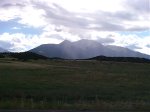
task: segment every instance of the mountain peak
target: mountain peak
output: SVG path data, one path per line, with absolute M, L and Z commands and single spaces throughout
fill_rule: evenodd
M 90 58 L 102 55 L 104 56 L 113 57 L 139 57 L 146 58 L 150 59 L 150 56 L 137 52 L 130 50 L 129 49 L 117 46 L 105 46 L 96 41 L 92 40 L 83 39 L 75 42 L 71 42 L 67 40 L 64 40 L 62 43 L 58 44 L 52 44 L 40 46 L 36 48 L 31 50 L 31 52 L 37 53 L 41 55 L 43 55 L 49 57 L 56 57 L 68 59 L 83 59 Z
M 60 43 L 61 44 L 68 44 L 72 43 L 68 40 L 65 40 Z

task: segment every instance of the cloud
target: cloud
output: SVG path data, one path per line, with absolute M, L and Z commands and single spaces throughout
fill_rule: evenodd
M 22 11 L 22 12 L 26 12 L 25 13 L 21 13 L 19 18 L 21 19 L 17 22 L 19 23 L 27 26 L 28 27 L 32 27 L 36 28 L 45 26 L 46 24 L 47 26 L 47 22 L 46 22 L 44 17 L 43 16 L 45 15 L 45 11 L 41 9 L 35 9 L 32 7 L 25 7 L 27 8 L 23 8 Z
M 22 29 L 18 27 L 13 27 L 12 29 L 17 30 Z
M 117 0 L 116 1 L 119 5 L 121 10 L 117 9 L 113 12 L 112 13 L 110 9 L 109 8 L 108 2 L 107 4 L 105 2 L 94 0 L 95 2 L 94 3 L 97 8 L 91 12 L 79 12 L 71 11 L 68 9 L 69 5 L 65 5 L 65 4 L 57 0 L 55 1 L 41 0 L 25 0 L 21 1 L 15 0 L 13 2 L 9 0 L 8 1 L 4 0 L 2 0 L 1 5 L 1 12 L 0 14 L 4 17 L 0 17 L 0 20 L 5 21 L 3 20 L 7 21 L 11 19 L 19 18 L 18 23 L 28 26 L 35 27 L 44 27 L 49 24 L 52 24 L 56 26 L 61 25 L 69 28 L 71 33 L 75 30 L 87 30 L 92 31 L 90 30 L 105 31 L 138 31 L 147 30 L 150 26 L 147 24 L 150 23 L 147 19 L 148 18 L 149 18 L 148 10 L 149 10 L 148 4 L 149 0 L 145 0 L 141 2 L 141 0 L 134 0 L 131 2 L 127 1 L 122 4 Z M 102 4 L 108 5 L 107 9 L 109 9 L 109 11 L 107 10 L 102 10 L 106 8 L 101 8 L 97 9 L 98 7 L 96 4 L 100 5 L 100 3 L 104 3 Z M 146 15 L 138 12 L 134 13 L 135 8 L 148 13 Z M 89 5 L 82 4 L 78 6 L 82 9 L 82 7 L 87 9 L 86 5 L 87 6 Z M 77 5 L 77 3 L 81 3 L 82 2 L 77 0 L 75 3 Z M 142 4 L 143 7 L 141 8 L 139 4 Z M 92 3 L 91 0 L 87 3 Z M 130 9 L 134 11 L 132 11 L 128 10 Z M 126 6 L 126 7 L 123 7 L 123 5 Z M 78 10 L 77 6 L 76 10 Z M 129 7 L 129 9 L 125 8 Z M 136 23 L 134 22 L 132 21 L 136 21 Z M 71 2 L 67 2 L 70 3 L 71 5 Z M 143 19 L 142 21 L 141 18 Z
M 135 0 L 129 1 L 131 0 L 126 0 L 125 2 L 125 6 L 128 6 L 126 7 L 133 11 L 139 13 L 150 13 L 149 10 L 150 12 L 150 0 L 141 0 L 143 1 L 139 0 Z
M 69 28 L 72 32 L 72 29 L 83 29 L 90 30 L 107 31 L 126 31 L 133 30 L 131 31 L 141 30 L 145 30 L 149 28 L 149 26 L 141 26 L 137 24 L 136 25 L 132 24 L 131 20 L 134 21 L 136 20 L 138 22 L 137 15 L 135 15 L 131 13 L 123 11 L 121 13 L 121 11 L 113 13 L 105 12 L 101 11 L 97 12 L 98 11 L 91 13 L 78 13 L 70 12 L 64 8 L 56 4 L 52 4 L 52 6 L 47 6 L 44 4 L 38 4 L 40 3 L 36 4 L 36 7 L 39 8 L 43 9 L 46 13 L 45 17 L 49 23 L 57 25 L 62 25 Z M 142 24 L 143 23 L 138 23 L 140 24 Z M 139 28 L 136 27 L 138 26 Z M 146 25 L 145 23 L 144 25 Z
M 50 38 L 52 38 L 60 40 L 64 40 L 65 39 L 61 36 L 57 34 L 52 34 L 54 35 L 50 35 Z
M 108 44 L 116 42 L 115 41 L 115 40 L 109 37 L 104 38 L 96 37 L 98 38 L 97 41 L 103 44 Z
M 8 49 L 14 45 L 8 41 L 4 41 L 0 40 L 0 47 L 3 48 Z
M 21 0 L 23 1 L 15 0 L 11 1 L 13 0 L 1 0 L 0 5 L 1 8 L 5 8 L 14 7 L 24 7 L 26 4 L 27 6 L 28 0 Z
M 142 47 L 140 47 L 137 45 L 135 44 L 130 45 L 126 46 L 127 48 L 135 50 L 138 49 L 142 49 Z
M 24 35 L 20 33 L 12 34 L 6 33 L 2 33 L 4 34 L 0 35 L 0 41 L 1 47 L 11 51 L 11 49 L 17 47 L 15 48 L 19 49 L 22 47 L 21 44 L 21 39 L 22 41 L 24 37 L 25 39 L 25 35 Z M 17 45 L 17 43 L 20 43 L 20 45 Z M 17 49 L 13 50 L 15 51 Z M 22 50 L 24 50 L 23 48 Z
M 41 44 L 50 43 L 58 43 L 66 39 L 71 41 L 75 41 L 81 39 L 91 39 L 96 40 L 104 44 L 110 44 L 128 47 L 132 49 L 146 53 L 149 48 L 145 47 L 149 44 L 149 36 L 145 36 L 142 38 L 137 34 L 130 33 L 126 35 L 121 32 L 141 32 L 148 31 L 150 28 L 149 24 L 150 24 L 149 0 L 122 0 L 124 1 L 118 0 L 112 0 L 114 1 L 106 0 L 87 0 L 89 1 L 79 0 L 72 1 L 64 0 L 63 1 L 57 0 L 12 0 L 1 0 L 0 5 L 0 22 L 6 22 L 15 21 L 15 23 L 20 24 L 17 26 L 11 26 L 11 29 L 18 29 L 18 26 L 22 29 L 13 31 L 15 32 L 5 31 L 0 34 L 1 45 L 5 45 L 7 42 L 12 43 L 11 46 L 6 46 L 10 49 L 16 51 L 22 51 L 30 49 L 37 46 Z M 30 33 L 35 29 L 40 29 L 39 33 L 34 33 Z M 24 28 L 28 29 L 26 33 Z
M 51 35 L 48 37 L 43 34 L 39 35 L 40 36 L 34 35 L 26 35 L 22 33 L 16 33 L 12 34 L 6 33 L 2 33 L 4 34 L 0 35 L 0 47 L 5 48 L 10 51 L 16 52 L 20 52 L 29 50 L 42 44 L 54 43 L 58 43 L 57 44 L 61 42 L 62 40 L 60 35 L 59 37 L 56 35 Z
M 149 48 L 150 48 L 150 44 L 149 44 L 147 45 L 145 46 Z
M 0 21 L 6 21 L 13 20 L 17 19 L 18 23 L 21 24 L 22 24 L 27 27 L 41 27 L 47 24 L 44 19 L 43 16 L 45 13 L 42 9 L 38 9 L 34 8 L 34 4 L 31 3 L 31 0 L 21 0 L 23 1 L 16 0 L 10 1 L 12 0 L 5 1 L 7 0 L 2 0 L 0 4 Z

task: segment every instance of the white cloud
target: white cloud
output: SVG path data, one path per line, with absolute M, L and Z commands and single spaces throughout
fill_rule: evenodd
M 150 44 L 150 36 L 141 37 L 137 34 L 129 34 L 125 35 L 119 31 L 124 32 L 131 31 L 129 32 L 137 31 L 142 32 L 150 29 L 150 23 L 149 4 L 149 0 L 100 0 L 40 0 L 21 0 L 23 1 L 17 0 L 1 0 L 0 5 L 0 22 L 6 22 L 10 20 L 16 19 L 17 22 L 25 27 L 42 28 L 43 32 L 38 35 L 29 35 L 21 33 L 9 33 L 11 32 L 5 33 L 3 32 L 0 36 L 0 41 L 3 41 L 11 43 L 11 48 L 8 48 L 14 51 L 24 51 L 32 48 L 37 46 L 41 44 L 52 43 L 59 43 L 66 39 L 71 41 L 75 41 L 81 39 L 89 39 L 98 40 L 102 42 L 108 42 L 111 44 L 125 47 L 128 46 L 136 48 L 136 46 L 143 49 L 134 49 L 144 53 L 150 53 L 150 48 L 145 45 Z M 18 27 L 13 27 L 13 29 L 18 29 Z
M 14 9 L 0 9 L 0 21 L 8 21 L 12 19 L 14 19 L 18 17 L 20 12 L 17 8 L 12 8 Z
M 34 4 L 31 3 L 31 1 L 23 0 L 22 2 L 14 1 L 13 2 L 9 0 L 9 2 L 4 2 L 3 6 L 1 7 L 0 8 L 0 21 L 7 21 L 15 19 L 19 20 L 18 21 L 18 23 L 31 27 L 41 27 L 46 25 L 47 23 L 44 19 L 45 11 L 41 9 L 38 9 L 34 8 Z M 21 5 L 23 6 L 20 6 Z
M 4 34 L 0 35 L 0 44 L 4 46 L 0 46 L 3 47 L 4 47 L 10 51 L 19 52 L 26 51 L 38 46 L 42 44 L 57 43 L 57 44 L 61 42 L 63 40 L 60 40 L 56 38 L 54 38 L 43 36 L 45 34 L 38 35 L 40 36 L 34 35 L 26 35 L 22 33 L 16 33 L 12 34 L 6 33 L 2 33 Z
M 21 29 L 22 28 L 16 27 L 11 28 L 15 30 Z
M 57 38 L 58 40 L 60 40 L 54 43 L 58 43 L 64 40 L 76 41 L 77 40 L 81 39 L 78 35 L 70 33 L 69 34 L 69 29 L 67 27 L 61 26 L 49 25 L 44 28 L 44 32 L 39 36 L 45 38 Z M 55 36 L 55 37 L 53 36 L 55 35 L 59 36 L 58 37 L 58 38 Z
M 112 0 L 114 1 L 106 0 L 85 0 L 87 1 L 81 0 L 62 0 L 64 1 L 60 0 L 54 0 L 51 2 L 59 4 L 63 7 L 64 7 L 68 10 L 72 12 L 93 12 L 99 10 L 103 11 L 107 11 L 116 12 L 114 11 L 118 10 L 122 9 L 121 2 L 120 0 Z M 50 0 L 44 0 L 48 2 Z
M 30 6 L 28 6 L 24 8 L 23 7 L 22 12 L 23 12 L 25 13 L 21 13 L 20 16 L 20 20 L 18 22 L 27 26 L 38 27 L 42 27 L 46 25 L 47 23 L 44 19 L 43 15 L 44 16 L 45 15 L 45 11 L 41 9 L 36 9 Z

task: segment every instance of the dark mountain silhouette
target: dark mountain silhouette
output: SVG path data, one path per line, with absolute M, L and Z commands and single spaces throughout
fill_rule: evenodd
M 0 53 L 0 58 L 15 58 L 19 60 L 25 60 L 23 61 L 30 59 L 35 59 L 33 60 L 42 59 L 49 59 L 49 58 L 35 53 L 29 52 L 16 53 L 12 53 L 10 52 L 8 53 Z
M 32 52 L 37 53 L 37 54 L 52 58 L 53 57 L 57 57 L 67 59 L 85 59 L 94 57 L 102 55 L 104 56 L 111 57 L 135 57 L 146 58 L 150 59 L 150 56 L 148 55 L 133 51 L 127 48 L 125 48 L 117 46 L 109 46 L 111 45 L 105 46 L 101 44 L 96 41 L 92 40 L 88 40 L 84 39 L 75 42 L 71 42 L 66 40 L 59 44 L 47 44 L 41 45 L 29 51 Z
M 98 57 L 94 57 L 86 60 L 92 60 L 105 61 L 109 61 L 122 62 L 129 62 L 142 63 L 150 63 L 150 60 L 145 58 L 131 57 L 112 57 L 100 56 L 96 56 Z

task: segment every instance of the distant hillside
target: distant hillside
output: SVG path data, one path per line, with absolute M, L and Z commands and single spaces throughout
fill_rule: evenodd
M 71 42 L 66 40 L 59 44 L 47 44 L 41 45 L 29 51 L 32 52 L 37 53 L 37 54 L 52 58 L 55 57 L 67 59 L 85 59 L 94 57 L 102 55 L 104 56 L 111 57 L 137 57 L 150 59 L 150 56 L 145 54 L 143 54 L 139 52 L 133 51 L 127 48 L 116 46 L 105 46 L 101 44 L 96 41 L 92 40 L 88 40 L 85 39 L 74 42 Z
M 87 60 L 92 60 L 105 61 L 109 61 L 122 62 L 130 62 L 143 63 L 150 63 L 150 59 L 143 58 L 133 57 L 112 57 L 100 56 L 96 56 L 98 57 L 94 57 Z
M 50 58 L 34 53 L 30 52 L 23 52 L 21 53 L 0 53 L 0 58 L 13 58 L 24 61 L 31 59 L 36 60 L 41 59 L 45 60 L 45 59 L 64 60 L 63 58 L 56 58 L 58 57 Z M 104 61 L 108 61 L 123 62 L 129 62 L 144 63 L 150 63 L 150 59 L 135 57 L 112 57 L 100 56 L 96 56 L 96 57 L 84 59 L 87 60 L 93 60 Z
M 35 59 L 33 60 L 41 59 L 49 59 L 49 58 L 35 53 L 29 52 L 23 52 L 21 53 L 0 53 L 0 58 L 15 58 L 21 60 Z

